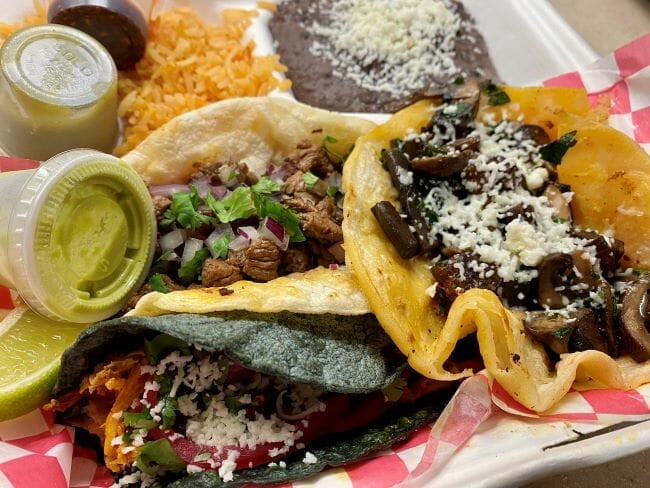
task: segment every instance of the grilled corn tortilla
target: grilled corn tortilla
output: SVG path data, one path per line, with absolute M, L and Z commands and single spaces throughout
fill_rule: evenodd
M 177 117 L 153 133 L 135 149 L 122 158 L 139 173 L 148 185 L 160 185 L 186 182 L 200 167 L 228 160 L 245 163 L 256 174 L 263 175 L 272 162 L 281 161 L 294 151 L 299 142 L 307 140 L 319 146 L 325 135 L 331 136 L 330 150 L 343 154 L 359 137 L 376 126 L 370 121 L 310 107 L 287 99 L 275 97 L 259 97 L 226 100 Z M 175 291 L 167 294 L 154 292 L 144 296 L 131 313 L 137 315 L 159 315 L 167 313 L 206 313 L 237 310 L 246 310 L 260 313 L 286 310 L 305 313 L 335 313 L 341 315 L 361 315 L 369 312 L 367 301 L 351 276 L 344 268 L 337 270 L 317 268 L 304 273 L 294 273 L 262 284 L 244 280 L 228 286 L 232 294 L 223 296 L 214 288 Z
M 573 385 L 577 388 L 603 388 L 630 389 L 650 380 L 649 362 L 639 364 L 626 356 L 615 360 L 601 352 L 591 351 L 566 354 L 553 367 L 543 347 L 526 333 L 521 317 L 506 309 L 494 293 L 479 289 L 468 290 L 456 299 L 446 316 L 426 293 L 433 283 L 429 258 L 402 259 L 393 245 L 385 236 L 369 209 L 379 201 L 389 201 L 399 209 L 398 194 L 380 160 L 381 149 L 389 147 L 390 139 L 403 137 L 410 131 L 425 126 L 433 114 L 435 101 L 420 101 L 393 116 L 390 120 L 359 139 L 344 168 L 343 187 L 345 194 L 343 231 L 346 250 L 346 263 L 353 272 L 379 321 L 415 370 L 428 377 L 443 380 L 452 380 L 471 375 L 471 370 L 456 372 L 445 369 L 445 363 L 460 339 L 475 332 L 487 371 L 519 402 L 530 409 L 541 412 L 547 410 L 560 400 Z M 602 231 L 612 228 L 626 244 L 627 253 L 637 267 L 646 267 L 650 264 L 646 244 L 650 227 L 644 223 L 650 214 L 650 203 L 641 196 L 650 181 L 650 158 L 630 139 L 604 124 L 607 118 L 606 101 L 592 109 L 583 90 L 552 88 L 505 88 L 512 102 L 495 108 L 481 104 L 479 114 L 491 112 L 497 121 L 506 118 L 544 127 L 552 139 L 571 130 L 577 130 L 577 144 L 567 152 L 559 169 L 560 181 L 571 185 L 574 194 L 575 220 L 578 225 Z M 637 212 L 616 212 L 621 205 Z

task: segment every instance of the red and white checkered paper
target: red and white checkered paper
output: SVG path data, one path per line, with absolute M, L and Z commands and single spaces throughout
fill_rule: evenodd
M 340 488 L 387 488 L 403 483 L 417 482 L 420 475 L 426 473 L 428 479 L 458 451 L 492 412 L 499 409 L 512 415 L 541 418 L 537 414 L 520 405 L 483 372 L 463 382 L 435 425 L 422 428 L 405 441 L 369 459 L 347 467 L 329 470 L 312 480 L 313 485 Z M 107 471 L 96 463 L 94 453 L 74 445 L 74 429 L 54 424 L 50 415 L 37 410 L 23 417 L 0 424 L 0 484 L 17 488 L 52 487 L 97 488 L 111 486 L 112 479 Z M 601 94 L 609 94 L 611 100 L 610 125 L 630 135 L 650 153 L 650 35 L 646 35 L 622 47 L 583 70 L 565 74 L 546 81 L 545 86 L 585 87 L 593 101 Z M 624 420 L 638 420 L 650 418 L 650 384 L 630 391 L 602 390 L 572 391 L 557 405 L 542 417 L 550 422 L 567 421 L 610 424 Z M 11 301 L 8 291 L 0 289 L 0 307 L 11 307 Z M 3 167 L 0 160 L 0 172 L 20 167 Z

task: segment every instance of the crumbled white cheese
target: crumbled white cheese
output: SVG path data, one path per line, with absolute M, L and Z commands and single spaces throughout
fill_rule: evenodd
M 398 165 L 396 169 L 398 178 L 401 184 L 407 186 L 412 184 L 413 182 L 413 172 L 399 166 Z
M 311 453 L 306 451 L 305 456 L 302 462 L 305 464 L 314 464 L 317 462 L 317 458 Z
M 531 191 L 536 190 L 542 187 L 544 183 L 548 180 L 549 174 L 546 168 L 540 167 L 541 168 L 536 168 L 526 175 L 525 177 L 527 188 Z
M 239 452 L 235 450 L 230 450 L 227 457 L 222 463 L 222 464 L 218 470 L 218 474 L 222 480 L 227 482 L 232 481 L 233 477 L 234 470 L 236 469 L 236 461 L 239 456 Z
M 456 42 L 463 23 L 453 4 L 445 0 L 378 0 L 361 2 L 354 0 L 333 0 L 321 10 L 328 22 L 305 25 L 308 31 L 326 39 L 322 42 L 316 40 L 310 47 L 310 53 L 328 59 L 334 67 L 334 76 L 351 79 L 361 86 L 372 91 L 388 92 L 396 96 L 423 88 L 428 79 L 453 76 L 461 72 L 454 62 Z

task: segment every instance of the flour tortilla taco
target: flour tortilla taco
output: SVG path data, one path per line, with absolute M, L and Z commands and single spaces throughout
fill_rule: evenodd
M 650 208 L 646 197 L 650 188 L 650 158 L 634 141 L 607 125 L 607 100 L 591 108 L 584 90 L 557 88 L 524 88 L 466 85 L 455 86 L 437 99 L 418 102 L 359 139 L 344 168 L 343 187 L 345 194 L 343 229 L 347 261 L 379 321 L 415 370 L 432 379 L 453 380 L 473 374 L 471 370 L 453 371 L 445 364 L 459 342 L 477 341 L 487 372 L 519 402 L 534 411 L 545 411 L 561 399 L 571 387 L 630 389 L 650 380 L 650 336 L 645 324 L 650 256 L 647 245 L 650 238 Z
M 261 312 L 291 311 L 309 313 L 363 314 L 369 312 L 365 298 L 344 268 L 341 223 L 342 218 L 341 167 L 356 139 L 375 126 L 369 121 L 317 109 L 284 98 L 271 97 L 234 99 L 217 103 L 178 117 L 155 132 L 124 158 L 143 178 L 150 188 L 158 222 L 158 247 L 148 282 L 130 301 L 125 310 L 138 315 L 157 315 L 167 313 L 205 313 L 234 310 Z

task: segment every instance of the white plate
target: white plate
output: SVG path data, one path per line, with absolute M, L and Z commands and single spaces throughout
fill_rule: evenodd
M 494 414 L 440 472 L 419 484 L 440 488 L 461 486 L 484 487 L 516 486 L 551 474 L 593 465 L 628 455 L 650 446 L 650 421 L 627 426 L 616 426 L 615 430 L 600 432 L 593 437 L 578 440 L 576 431 L 585 434 L 603 429 L 604 425 L 541 421 Z M 515 85 L 537 84 L 547 78 L 582 67 L 597 59 L 596 53 L 580 38 L 545 0 L 463 0 L 469 11 L 474 17 L 486 41 L 496 68 L 502 80 Z M 157 8 L 166 8 L 173 4 L 190 5 L 202 11 L 206 19 L 214 18 L 220 8 L 232 6 L 251 8 L 257 3 L 251 0 L 230 1 L 200 0 L 160 0 Z M 255 20 L 249 34 L 257 43 L 256 53 L 265 54 L 273 52 L 273 43 L 265 23 L 271 16 L 266 12 Z M 32 9 L 32 0 L 3 2 L 0 12 L 0 21 L 14 22 Z M 381 121 L 385 116 L 377 114 L 370 115 L 374 120 Z M 548 447 L 565 441 L 575 441 L 562 446 Z

